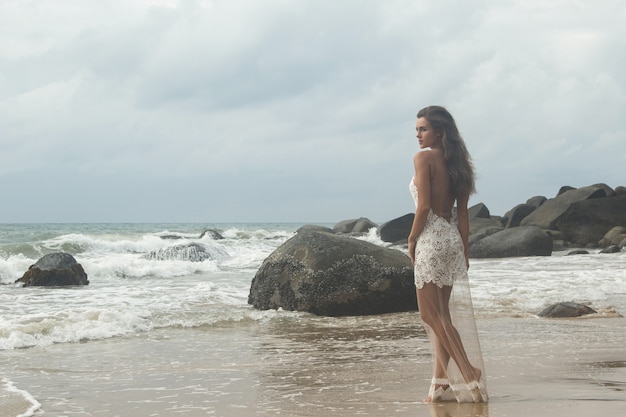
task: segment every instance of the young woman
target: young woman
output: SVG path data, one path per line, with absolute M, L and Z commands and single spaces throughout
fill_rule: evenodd
M 408 240 L 409 255 L 414 265 L 415 280 L 420 316 L 432 343 L 434 352 L 434 370 L 428 398 L 424 401 L 433 402 L 447 401 L 470 402 L 484 402 L 488 401 L 483 363 L 475 325 L 467 274 L 469 263 L 468 237 L 469 233 L 468 204 L 469 196 L 474 190 L 474 173 L 470 157 L 452 116 L 444 107 L 431 106 L 418 111 L 416 125 L 417 137 L 421 151 L 414 156 L 415 175 L 408 186 L 416 205 L 415 217 Z M 453 222 L 453 207 L 456 202 L 457 222 Z

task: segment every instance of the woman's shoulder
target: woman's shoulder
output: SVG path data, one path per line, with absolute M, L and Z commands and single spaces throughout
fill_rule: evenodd
M 427 163 L 436 161 L 444 159 L 440 151 L 435 149 L 427 149 L 417 152 L 414 156 L 414 163 Z

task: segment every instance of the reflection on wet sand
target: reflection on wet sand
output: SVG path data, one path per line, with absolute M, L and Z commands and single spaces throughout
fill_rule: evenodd
M 448 403 L 444 403 L 430 404 L 431 417 L 488 417 L 488 403 L 455 403 L 452 402 Z

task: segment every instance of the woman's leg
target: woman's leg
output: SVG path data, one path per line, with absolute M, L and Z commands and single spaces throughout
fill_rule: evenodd
M 436 355 L 435 362 L 435 378 L 444 375 L 450 358 L 455 361 L 463 377 L 467 383 L 480 380 L 481 372 L 478 368 L 474 368 L 470 362 L 457 329 L 453 326 L 449 309 L 449 301 L 452 289 L 451 285 L 438 288 L 435 284 L 429 283 L 424 285 L 422 289 L 417 290 L 418 305 L 421 318 L 431 329 L 436 339 L 435 344 Z

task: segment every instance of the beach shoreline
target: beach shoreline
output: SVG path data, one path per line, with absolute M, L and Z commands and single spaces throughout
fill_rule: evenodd
M 197 416 L 212 415 L 228 417 L 289 415 L 306 417 L 327 415 L 412 416 L 551 416 L 565 412 L 570 417 L 594 415 L 617 415 L 626 405 L 626 363 L 623 351 L 626 326 L 624 317 L 554 320 L 534 318 L 487 318 L 478 321 L 491 399 L 488 405 L 456 404 L 431 405 L 420 402 L 426 395 L 431 367 L 428 342 L 420 328 L 417 314 L 401 313 L 374 317 L 318 318 L 287 314 L 281 319 L 255 324 L 236 324 L 222 328 L 162 329 L 141 336 L 2 352 L 2 369 L 19 389 L 26 390 L 36 398 L 45 414 L 59 416 Z

